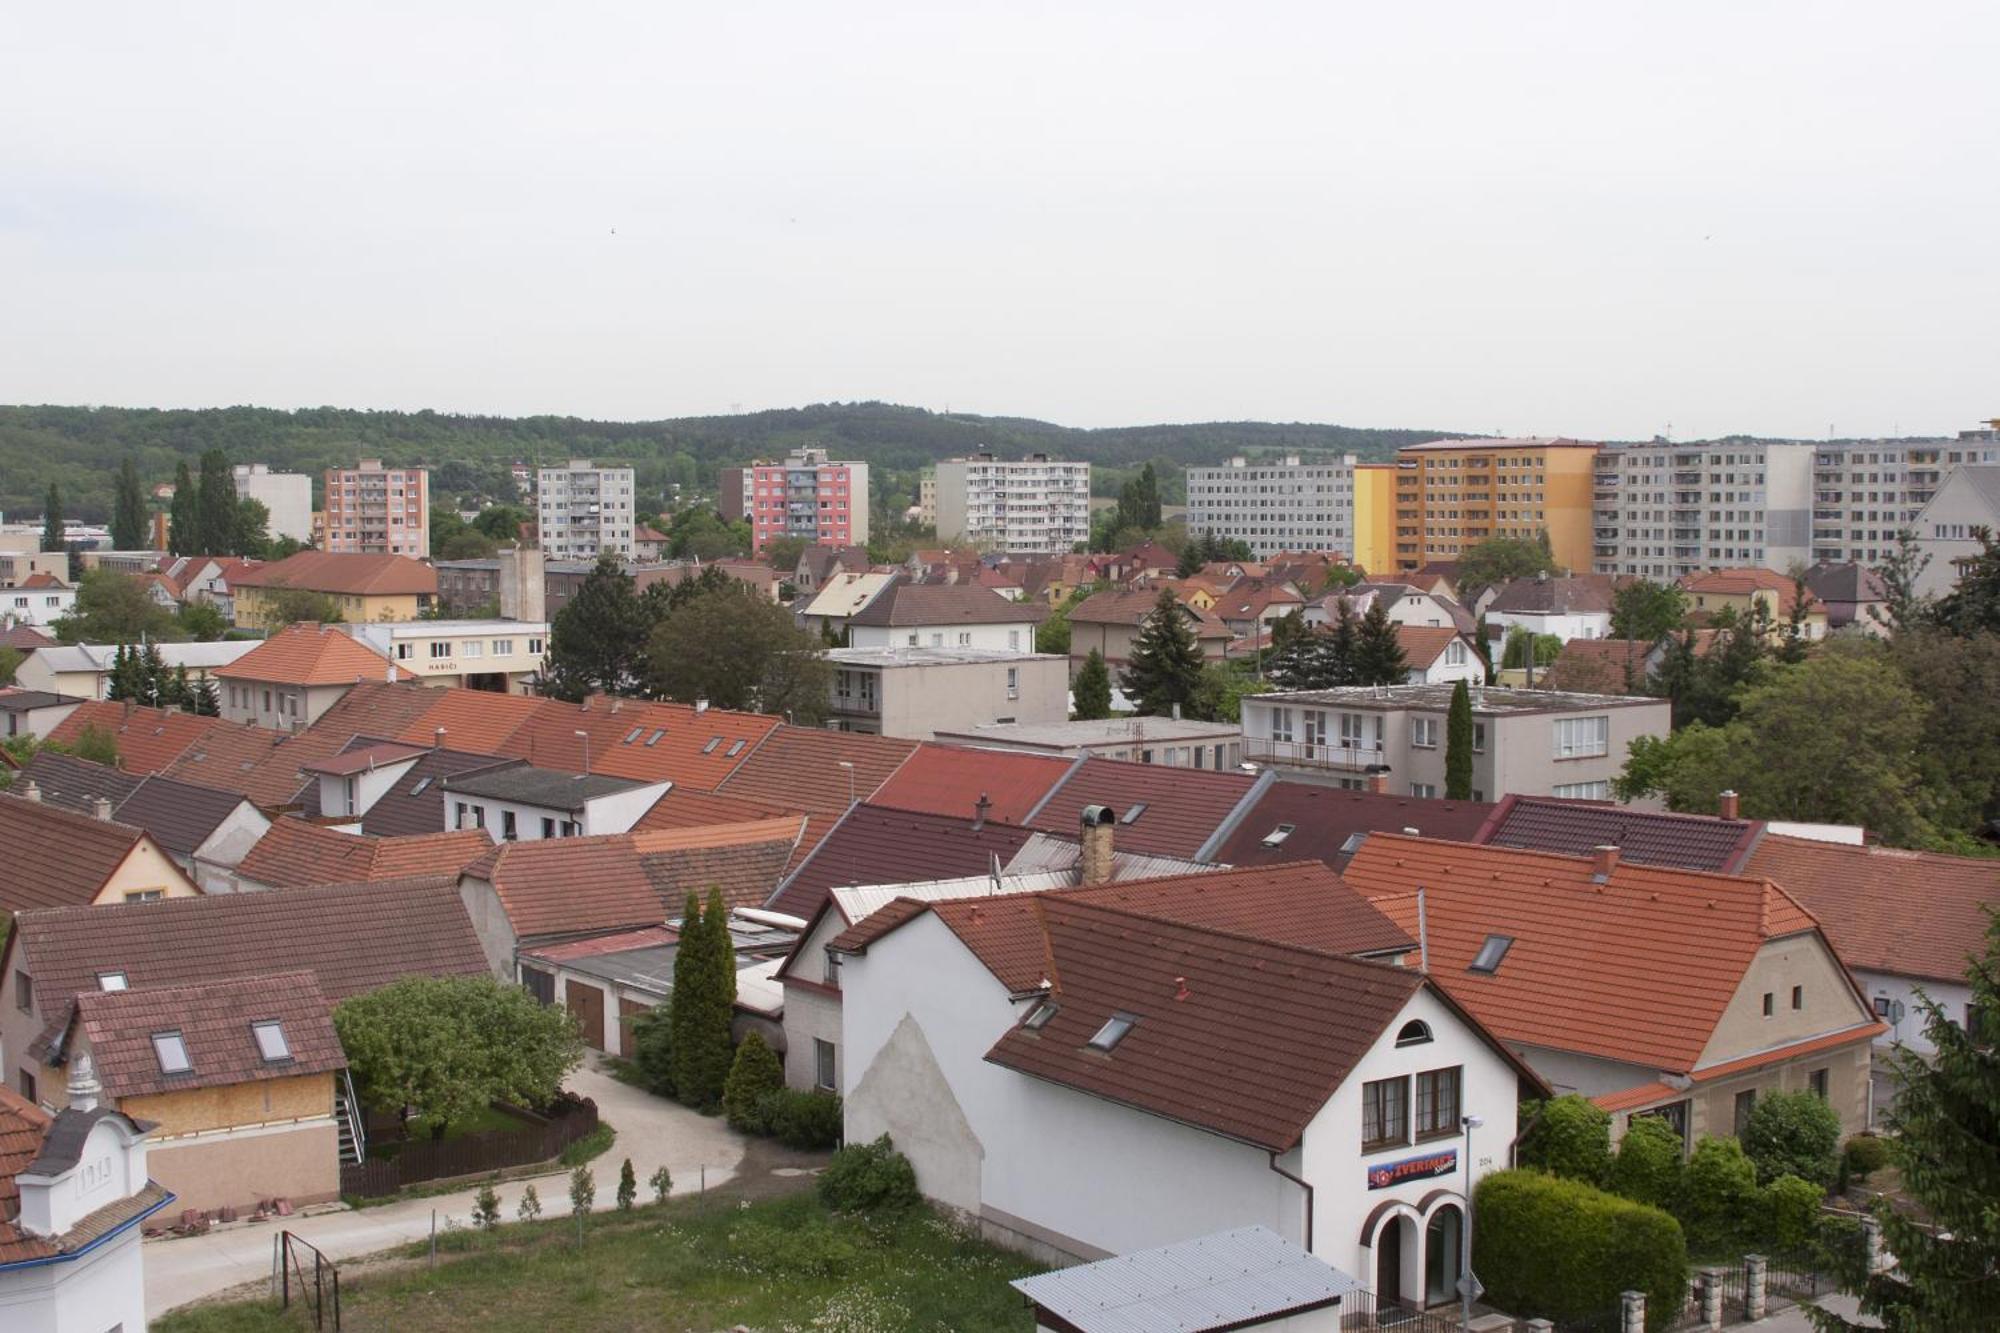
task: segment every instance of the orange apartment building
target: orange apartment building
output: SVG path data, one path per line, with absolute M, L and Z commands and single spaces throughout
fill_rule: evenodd
M 1546 530 L 1556 562 L 1568 569 L 1588 571 L 1592 567 L 1593 471 L 1598 444 L 1569 438 L 1536 438 L 1441 440 L 1400 449 L 1395 480 L 1395 567 L 1398 573 L 1411 572 L 1431 561 L 1453 561 L 1478 543 L 1494 537 L 1533 537 Z
M 429 558 L 429 510 L 428 471 L 423 468 L 385 468 L 380 459 L 362 459 L 356 468 L 330 468 L 325 471 L 323 520 L 317 523 L 322 551 L 355 554 L 400 555 L 419 560 Z

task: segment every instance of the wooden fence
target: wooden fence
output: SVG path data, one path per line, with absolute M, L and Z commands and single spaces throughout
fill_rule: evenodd
M 547 1117 L 521 1112 L 525 1118 L 540 1122 L 515 1130 L 488 1131 L 459 1138 L 435 1141 L 426 1139 L 409 1141 L 392 1157 L 341 1166 L 341 1192 L 344 1196 L 375 1197 L 393 1194 L 410 1185 L 440 1179 L 488 1174 L 503 1168 L 542 1162 L 559 1156 L 570 1144 L 590 1134 L 598 1126 L 598 1110 L 593 1100 L 581 1099 L 565 1105 L 562 1113 Z

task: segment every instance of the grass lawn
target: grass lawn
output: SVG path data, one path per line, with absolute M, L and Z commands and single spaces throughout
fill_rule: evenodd
M 440 1240 L 440 1265 L 342 1277 L 344 1330 L 407 1330 L 411 1333 L 573 1333 L 584 1330 L 714 1330 L 742 1323 L 761 1330 L 1002 1330 L 1030 1333 L 1033 1319 L 1007 1281 L 1040 1270 L 1034 1263 L 963 1234 L 924 1208 L 896 1218 L 848 1218 L 831 1215 L 809 1194 L 745 1204 L 681 1199 L 588 1219 L 581 1253 L 571 1216 L 503 1227 L 495 1236 L 458 1231 Z M 263 1302 L 192 1309 L 153 1322 L 155 1333 L 248 1333 L 300 1327 Z

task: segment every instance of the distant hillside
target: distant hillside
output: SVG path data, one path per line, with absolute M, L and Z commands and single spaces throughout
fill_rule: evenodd
M 825 404 L 731 416 L 617 423 L 551 416 L 513 418 L 319 408 L 292 412 L 242 407 L 190 410 L 0 406 L 0 510 L 10 518 L 39 514 L 49 482 L 60 484 L 68 516 L 101 522 L 109 515 L 114 472 L 129 453 L 148 482 L 171 480 L 176 462 L 219 447 L 235 462 L 262 461 L 280 470 L 313 472 L 366 455 L 393 463 L 430 465 L 437 496 L 509 495 L 505 464 L 587 457 L 632 460 L 648 502 L 656 502 L 671 481 L 707 490 L 721 467 L 812 443 L 872 464 L 880 489 L 909 486 L 914 471 L 936 460 L 987 447 L 1005 455 L 1038 450 L 1093 462 L 1098 493 L 1112 493 L 1123 476 L 1150 460 L 1161 468 L 1164 498 L 1180 500 L 1185 465 L 1220 462 L 1233 454 L 1342 453 L 1385 459 L 1401 445 L 1439 437 L 1446 432 L 1247 422 L 1079 430 L 1023 418 L 984 417 L 870 402 Z

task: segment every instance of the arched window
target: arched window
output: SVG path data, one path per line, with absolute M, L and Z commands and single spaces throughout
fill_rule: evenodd
M 1398 1048 L 1431 1042 L 1433 1038 L 1432 1030 L 1427 1023 L 1421 1020 L 1411 1020 L 1402 1026 L 1397 1035 L 1395 1044 Z

